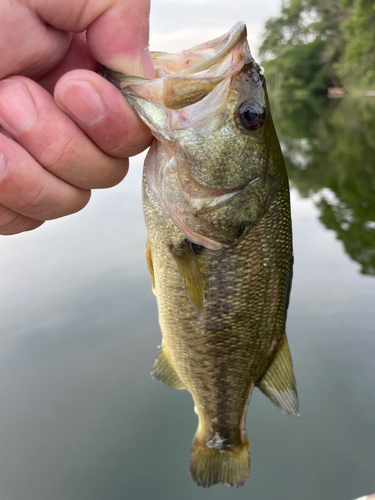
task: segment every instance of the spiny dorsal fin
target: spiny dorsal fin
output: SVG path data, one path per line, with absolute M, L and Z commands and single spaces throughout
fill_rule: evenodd
M 204 289 L 202 276 L 193 250 L 190 241 L 184 239 L 179 246 L 172 247 L 171 250 L 172 254 L 176 261 L 180 273 L 182 277 L 187 294 L 200 318 L 203 308 Z
M 299 405 L 295 379 L 293 371 L 292 361 L 286 336 L 284 335 L 275 358 L 265 374 L 257 384 L 259 388 L 281 411 L 281 412 L 294 417 L 299 417 Z
M 146 247 L 146 255 L 147 265 L 151 279 L 152 291 L 155 295 L 155 281 L 153 263 L 152 259 L 151 246 L 149 240 L 147 240 Z
M 179 389 L 185 389 L 185 388 L 176 372 L 175 371 L 163 348 L 156 358 L 151 375 L 155 379 L 160 381 L 174 388 Z

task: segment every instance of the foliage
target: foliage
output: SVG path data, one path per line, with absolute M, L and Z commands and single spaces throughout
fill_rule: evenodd
M 305 100 L 282 100 L 274 109 L 275 123 L 283 150 L 291 183 L 297 188 L 302 196 L 312 196 L 320 212 L 320 219 L 327 228 L 334 230 L 339 240 L 343 242 L 345 249 L 349 256 L 361 265 L 361 273 L 375 275 L 375 105 L 368 99 L 352 99 L 346 98 L 339 101 L 329 101 L 325 99 Z
M 336 68 L 339 74 L 348 80 L 349 84 L 373 85 L 375 81 L 375 0 L 342 0 L 342 5 L 350 10 L 352 15 L 344 25 L 344 31 L 346 38 L 346 44 L 344 56 L 340 61 Z
M 279 17 L 269 19 L 266 23 L 263 42 L 260 48 L 260 54 L 263 59 L 262 64 L 266 69 L 269 86 L 273 91 L 290 94 L 303 91 L 307 94 L 325 93 L 327 88 L 348 85 L 370 85 L 375 82 L 375 0 L 284 0 Z

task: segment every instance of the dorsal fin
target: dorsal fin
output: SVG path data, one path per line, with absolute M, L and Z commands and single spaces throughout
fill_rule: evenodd
M 299 417 L 299 405 L 295 379 L 293 371 L 292 361 L 287 340 L 285 333 L 275 358 L 265 374 L 257 384 L 260 390 L 279 408 L 281 412 L 294 417 Z
M 170 247 L 172 254 L 176 261 L 180 273 L 182 277 L 187 294 L 199 317 L 201 316 L 203 308 L 204 289 L 202 276 L 190 241 L 185 239 L 177 246 Z
M 185 389 L 185 388 L 176 372 L 173 367 L 165 352 L 164 348 L 162 348 L 155 361 L 151 375 L 155 379 L 160 381 L 174 388 L 179 389 Z

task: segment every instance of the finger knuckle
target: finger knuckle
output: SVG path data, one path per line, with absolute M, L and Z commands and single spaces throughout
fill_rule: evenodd
M 52 173 L 57 170 L 62 173 L 68 166 L 72 168 L 72 158 L 75 158 L 75 162 L 80 156 L 80 150 L 76 145 L 75 136 L 55 136 L 50 141 L 45 143 L 42 149 L 37 156 L 36 160 Z

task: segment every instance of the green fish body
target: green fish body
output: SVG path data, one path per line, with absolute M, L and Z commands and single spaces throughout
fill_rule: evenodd
M 265 82 L 261 69 L 252 57 L 247 42 L 245 24 L 237 23 L 228 33 L 219 38 L 178 54 L 152 53 L 158 77 L 154 81 L 130 77 L 106 70 L 106 77 L 117 85 L 138 115 L 151 129 L 155 138 L 146 158 L 143 175 L 143 205 L 148 235 L 147 258 L 153 290 L 157 298 L 163 345 L 153 368 L 153 377 L 175 388 L 189 390 L 192 395 L 199 421 L 191 452 L 190 472 L 195 482 L 206 487 L 219 483 L 237 486 L 245 482 L 249 474 L 250 457 L 245 425 L 246 412 L 254 385 L 259 387 L 283 413 L 298 417 L 298 400 L 291 358 L 285 332 L 285 324 L 292 277 L 293 255 L 288 179 L 281 151 L 272 120 Z

